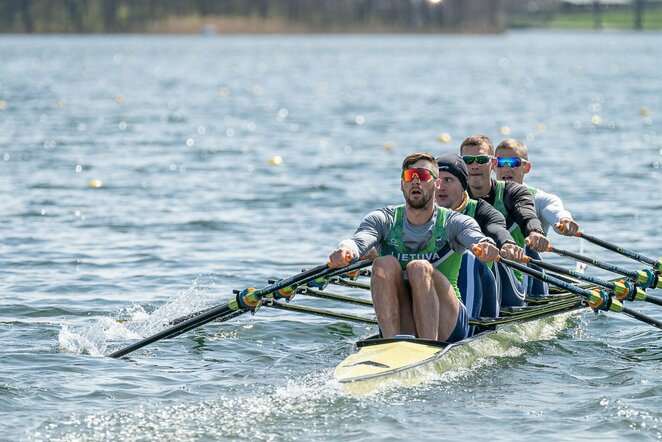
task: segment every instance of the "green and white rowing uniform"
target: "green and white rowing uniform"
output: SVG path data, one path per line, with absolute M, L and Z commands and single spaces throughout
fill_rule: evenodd
M 362 256 L 373 247 L 377 246 L 381 255 L 392 255 L 398 260 L 402 268 L 406 271 L 406 265 L 413 260 L 423 259 L 428 261 L 448 278 L 460 298 L 460 292 L 457 286 L 457 278 L 461 262 L 461 253 L 473 244 L 483 241 L 493 241 L 484 236 L 475 220 L 462 214 L 435 205 L 435 210 L 430 220 L 422 225 L 411 225 L 406 218 L 404 205 L 386 207 L 372 212 L 366 216 L 352 238 L 341 242 L 340 246 L 350 247 L 357 256 Z
M 519 226 L 508 212 L 506 209 L 504 201 L 504 193 L 506 182 L 498 179 L 495 184 L 495 196 L 493 205 L 497 210 L 503 214 L 506 219 L 506 227 L 516 243 L 519 247 L 524 248 L 525 246 L 525 238 Z

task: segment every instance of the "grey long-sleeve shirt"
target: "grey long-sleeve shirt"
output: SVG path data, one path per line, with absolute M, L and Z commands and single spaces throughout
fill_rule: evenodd
M 372 248 L 382 243 L 388 236 L 394 224 L 395 206 L 388 207 L 376 210 L 370 213 L 364 218 L 353 237 L 342 241 L 339 245 L 352 249 L 356 256 L 362 256 Z M 465 215 L 452 211 L 448 214 L 446 228 L 446 239 L 453 250 L 457 252 L 461 252 L 471 247 L 471 245 L 480 242 L 487 241 L 494 244 L 494 241 L 483 234 L 475 220 Z M 436 221 L 437 210 L 425 225 L 411 225 L 404 215 L 403 219 L 403 241 L 406 247 L 414 251 L 420 250 L 424 248 L 432 235 Z

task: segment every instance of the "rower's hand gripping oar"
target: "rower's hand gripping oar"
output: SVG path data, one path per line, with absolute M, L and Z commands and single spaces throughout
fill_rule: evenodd
M 329 267 L 328 263 L 276 282 L 260 289 L 250 288 L 243 290 L 232 300 L 185 321 L 175 325 L 126 347 L 110 354 L 109 357 L 119 358 L 159 340 L 181 334 L 227 315 L 235 315 L 247 312 L 258 306 L 262 298 L 272 293 L 293 285 L 302 284 L 335 271 L 335 269 Z M 359 262 L 345 267 L 346 271 L 354 270 L 353 266 L 364 263 Z
M 599 310 L 619 312 L 653 326 L 662 330 L 662 321 L 653 318 L 623 306 L 621 302 L 612 298 L 610 295 L 603 290 L 588 290 L 575 285 L 567 283 L 559 279 L 528 267 L 525 265 L 503 258 L 499 258 L 499 261 L 521 272 L 562 288 L 585 298 L 589 306 L 595 310 Z
M 569 276 L 601 286 L 607 288 L 618 300 L 637 301 L 643 301 L 662 306 L 662 299 L 648 295 L 642 289 L 631 282 L 626 280 L 616 281 L 608 281 L 579 272 L 571 270 L 540 260 L 525 256 L 521 262 L 532 264 L 544 269 L 563 275 Z
M 590 242 L 607 249 L 645 264 L 649 265 L 659 274 L 662 270 L 662 258 L 656 260 L 645 256 L 633 251 L 588 234 L 581 231 L 578 231 L 575 236 L 585 239 Z M 563 225 L 557 224 L 556 228 L 563 232 Z

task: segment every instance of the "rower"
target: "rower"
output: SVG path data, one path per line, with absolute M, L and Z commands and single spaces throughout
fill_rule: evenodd
M 406 157 L 402 163 L 401 188 L 405 201 L 402 205 L 386 207 L 369 213 L 363 220 L 353 237 L 342 241 L 329 258 L 331 267 L 344 267 L 348 262 L 362 256 L 374 246 L 379 246 L 380 256 L 375 259 L 372 266 L 371 291 L 374 305 L 382 335 L 388 339 L 403 334 L 421 338 L 453 342 L 466 338 L 470 331 L 467 310 L 461 301 L 457 283 L 462 253 L 466 249 L 474 250 L 482 262 L 495 261 L 499 252 L 491 239 L 483 235 L 475 221 L 471 218 L 435 204 L 435 194 L 439 186 L 437 159 L 426 153 L 415 153 Z
M 511 181 L 526 185 L 534 199 L 537 216 L 541 222 L 543 231 L 546 236 L 551 225 L 557 233 L 568 236 L 574 236 L 579 230 L 579 226 L 574 220 L 570 212 L 565 209 L 562 201 L 557 195 L 548 193 L 524 183 L 524 176 L 531 171 L 532 164 L 528 158 L 528 147 L 523 143 L 514 139 L 505 139 L 496 148 L 496 176 L 498 180 Z
M 437 159 L 439 170 L 440 187 L 436 195 L 436 201 L 438 205 L 460 212 L 475 219 L 484 234 L 494 240 L 497 246 L 501 249 L 500 254 L 506 258 L 519 261 L 524 255 L 524 250 L 518 246 L 506 228 L 505 216 L 487 202 L 481 199 L 476 200 L 469 197 L 468 190 L 468 171 L 465 163 L 459 155 L 452 153 L 447 153 Z
M 454 153 L 447 153 L 437 159 L 439 170 L 440 187 L 436 195 L 436 201 L 439 206 L 448 208 L 462 213 L 475 219 L 484 234 L 493 239 L 500 250 L 500 255 L 506 258 L 519 261 L 524 257 L 525 253 L 523 249 L 516 244 L 510 233 L 506 228 L 506 222 L 504 216 L 487 202 L 481 199 L 477 200 L 471 199 L 468 194 L 468 173 L 466 165 L 460 156 Z M 458 286 L 461 292 L 463 301 L 468 308 L 472 317 L 497 317 L 503 294 L 497 289 L 497 284 L 494 276 L 487 267 L 492 267 L 490 262 L 487 266 L 475 260 L 473 254 L 465 253 L 463 257 Z M 521 299 L 525 296 L 519 291 L 511 289 L 509 293 L 505 295 L 507 304 L 511 305 L 521 303 L 507 299 Z M 472 299 L 476 305 L 472 311 Z M 499 284 L 499 288 L 503 288 L 503 284 Z
M 503 214 L 506 219 L 506 225 L 516 243 L 523 250 L 527 244 L 534 250 L 538 252 L 544 252 L 549 245 L 540 221 L 536 215 L 533 197 L 526 187 L 512 181 L 508 182 L 492 179 L 491 174 L 496 162 L 494 158 L 494 148 L 491 140 L 483 135 L 473 135 L 468 137 L 461 143 L 460 152 L 469 172 L 468 182 L 469 186 L 469 197 L 476 199 L 483 199 L 492 205 Z M 502 280 L 507 281 L 515 290 L 516 297 L 510 301 L 504 299 L 504 305 L 522 305 L 524 301 L 524 294 L 530 294 L 534 288 L 530 283 L 529 278 L 522 279 L 522 273 L 514 272 L 517 280 L 522 283 L 520 295 L 516 286 L 517 282 L 511 280 L 510 276 L 513 272 L 503 266 L 496 266 L 498 279 L 499 273 L 503 276 Z
M 528 150 L 525 144 L 515 139 L 505 139 L 496 148 L 496 176 L 498 180 L 511 181 L 525 185 L 534 198 L 536 214 L 541 223 L 544 233 L 546 237 L 551 225 L 557 233 L 573 237 L 579 230 L 579 226 L 574 220 L 570 212 L 565 209 L 562 201 L 557 195 L 548 193 L 524 183 L 524 175 L 530 171 L 532 165 L 528 158 Z M 538 280 L 533 280 L 529 292 L 547 294 L 549 290 L 548 284 Z M 527 254 L 534 259 L 543 259 L 537 253 L 529 250 Z

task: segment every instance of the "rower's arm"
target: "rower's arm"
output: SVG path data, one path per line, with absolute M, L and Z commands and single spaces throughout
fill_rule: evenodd
M 493 239 L 496 243 L 497 247 L 501 248 L 505 243 L 509 242 L 514 244 L 515 242 L 506 227 L 506 222 L 504 217 L 500 212 L 487 202 L 482 200 L 478 200 L 475 215 L 475 219 L 484 234 Z
M 545 192 L 539 189 L 537 190 L 535 197 L 535 205 L 538 216 L 543 226 L 543 229 L 546 234 L 550 226 L 555 226 L 564 218 L 573 219 L 571 213 L 565 209 L 562 200 L 555 194 Z
M 544 231 L 541 223 L 537 216 L 534 203 L 534 198 L 525 186 L 512 182 L 507 182 L 504 192 L 504 205 L 522 231 L 525 237 L 529 236 L 531 232 L 536 231 L 542 234 Z
M 373 211 L 366 216 L 361 223 L 352 238 L 341 241 L 338 247 L 348 247 L 353 251 L 356 257 L 360 257 L 364 255 L 371 249 L 381 243 L 386 237 L 390 231 L 393 225 L 393 211 L 390 207 Z
M 489 242 L 495 245 L 495 241 L 484 235 L 476 221 L 472 218 L 457 212 L 453 212 L 448 215 L 446 227 L 446 232 L 447 240 L 453 250 L 460 253 L 465 250 L 471 250 L 471 245 L 483 242 Z

